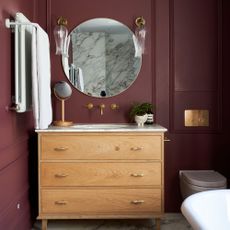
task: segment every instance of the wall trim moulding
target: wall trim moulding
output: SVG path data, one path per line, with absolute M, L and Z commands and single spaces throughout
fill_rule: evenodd
M 169 121 L 170 123 L 169 128 L 170 132 L 175 133 L 217 133 L 222 132 L 222 1 L 215 0 L 218 7 L 216 12 L 218 16 L 217 29 L 217 38 L 216 38 L 218 42 L 217 47 L 217 71 L 217 75 L 215 79 L 217 83 L 216 89 L 210 90 L 197 90 L 195 89 L 191 90 L 189 89 L 181 90 L 176 89 L 175 80 L 176 82 L 176 68 L 175 64 L 176 60 L 175 51 L 176 53 L 175 28 L 175 4 L 177 0 L 169 0 L 169 48 L 169 80 L 170 84 L 169 91 Z M 217 94 L 217 106 L 215 103 L 215 114 L 212 114 L 212 111 L 210 111 L 210 120 L 215 121 L 214 125 L 207 127 L 187 127 L 182 125 L 178 126 L 177 117 L 178 113 L 177 103 L 180 103 L 176 99 L 176 94 L 180 92 L 180 93 L 185 92 L 186 94 L 193 93 L 207 93 L 206 97 L 210 99 L 212 94 L 213 95 Z M 201 107 L 193 106 L 197 109 L 210 109 L 205 107 L 209 105 L 205 105 Z M 184 108 L 178 112 L 184 113 L 184 109 L 195 109 L 190 107 L 188 108 Z M 184 120 L 180 120 L 180 124 L 184 124 Z M 193 103 L 196 104 L 196 101 Z

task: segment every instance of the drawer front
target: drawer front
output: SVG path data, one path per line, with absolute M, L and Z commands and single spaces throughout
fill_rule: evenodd
M 162 135 L 137 135 L 139 136 L 131 135 L 102 135 L 66 135 L 60 134 L 58 135 L 41 135 L 40 149 L 41 155 L 41 159 L 104 159 L 102 160 L 111 159 L 161 159 L 162 145 Z
M 116 189 L 88 189 L 64 190 L 41 189 L 41 212 L 44 214 L 72 214 L 78 215 L 111 214 L 128 214 L 155 213 L 162 211 L 161 202 L 161 189 Z
M 161 176 L 161 162 L 141 163 L 107 163 L 95 162 L 91 163 L 87 162 L 81 163 L 52 163 L 42 162 L 41 165 L 41 186 L 129 186 L 131 185 L 136 186 L 140 185 L 161 186 L 162 179 Z

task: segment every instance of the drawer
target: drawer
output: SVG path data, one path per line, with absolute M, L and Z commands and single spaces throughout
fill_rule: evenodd
M 61 134 L 57 135 L 40 135 L 40 149 L 41 159 L 85 159 L 104 159 L 102 160 L 111 159 L 161 159 L 162 145 L 162 135 L 127 135 L 121 134 L 117 135 L 118 134 L 96 135 L 91 134 L 83 135 L 76 134 L 72 135 L 65 135 Z
M 60 163 L 42 162 L 41 165 L 41 176 L 40 178 L 41 186 L 132 186 L 130 185 L 136 186 L 140 185 L 153 186 L 161 186 L 162 179 L 161 176 L 161 162 L 139 163 L 116 163 L 118 162 L 110 163 L 106 162 L 102 163 L 101 162 L 67 163 Z
M 117 188 L 109 189 L 97 189 L 75 189 L 71 190 L 65 189 L 62 190 L 44 189 L 41 190 L 41 210 L 42 214 L 71 214 L 78 215 L 111 214 L 130 214 L 153 213 L 157 213 L 162 211 L 161 202 L 161 189 L 115 189 Z

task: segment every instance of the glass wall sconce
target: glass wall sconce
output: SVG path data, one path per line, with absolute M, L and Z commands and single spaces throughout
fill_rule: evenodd
M 145 52 L 145 45 L 146 33 L 146 29 L 145 25 L 146 23 L 144 18 L 142 17 L 144 16 L 139 16 L 141 17 L 136 18 L 135 23 L 136 25 L 135 34 L 138 44 L 139 48 L 141 53 L 144 54 Z
M 67 24 L 67 20 L 65 18 L 61 17 L 57 19 L 57 24 L 54 29 L 54 35 L 56 46 L 56 55 L 63 55 L 68 57 L 68 50 L 69 42 L 68 33 L 68 29 L 66 28 Z

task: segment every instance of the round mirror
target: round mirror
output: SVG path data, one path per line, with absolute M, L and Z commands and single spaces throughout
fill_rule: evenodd
M 69 50 L 69 57 L 63 56 L 62 61 L 64 71 L 67 77 L 74 87 L 83 93 L 90 96 L 97 97 L 111 97 L 119 94 L 128 88 L 136 79 L 141 67 L 142 56 L 139 51 L 136 38 L 132 31 L 126 26 L 118 21 L 106 18 L 97 18 L 84 22 L 73 29 L 69 36 L 70 43 Z
M 64 100 L 68 99 L 71 95 L 72 94 L 72 90 L 70 86 L 67 82 L 63 81 L 61 81 L 57 82 L 54 86 L 54 93 L 56 97 L 60 100 Z

